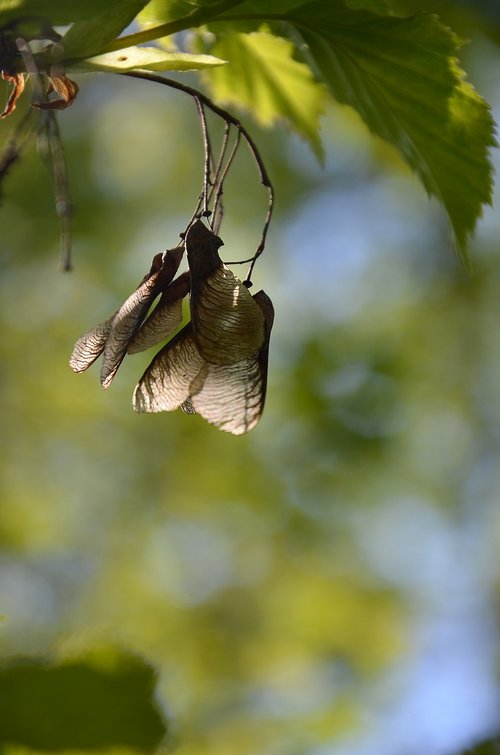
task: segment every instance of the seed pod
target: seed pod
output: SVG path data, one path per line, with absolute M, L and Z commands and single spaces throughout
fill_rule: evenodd
M 233 364 L 249 357 L 260 348 L 264 340 L 264 317 L 260 308 L 255 302 L 247 288 L 223 263 L 218 254 L 218 248 L 224 243 L 203 224 L 201 220 L 197 220 L 190 228 L 186 236 L 186 246 L 189 266 L 191 274 L 191 299 L 190 304 L 194 338 L 202 356 L 210 363 L 224 365 Z
M 198 413 L 211 424 L 220 429 L 238 435 L 246 433 L 256 425 L 262 415 L 266 393 L 269 340 L 274 317 L 274 311 L 270 298 L 261 290 L 252 298 L 265 321 L 265 333 L 263 343 L 250 357 L 231 364 L 222 365 L 209 363 L 199 351 L 190 323 L 157 354 L 136 387 L 133 398 L 134 410 L 140 412 L 171 411 L 181 406 L 187 414 Z

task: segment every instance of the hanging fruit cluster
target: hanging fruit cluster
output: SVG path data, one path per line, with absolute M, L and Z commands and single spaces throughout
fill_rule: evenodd
M 137 288 L 111 317 L 85 334 L 76 342 L 69 364 L 75 372 L 85 371 L 102 353 L 101 384 L 105 389 L 110 385 L 125 355 L 142 351 L 164 340 L 177 328 L 182 318 L 182 300 L 190 292 L 191 321 L 158 352 L 136 386 L 133 397 L 133 407 L 138 412 L 172 411 L 178 408 L 189 414 L 197 413 L 217 428 L 238 435 L 250 431 L 261 417 L 265 401 L 269 342 L 274 316 L 272 302 L 263 290 L 252 296 L 247 288 L 220 259 L 218 249 L 224 242 L 200 220 L 196 218 L 186 233 L 185 244 L 154 257 L 149 272 Z M 185 248 L 190 270 L 175 277 Z M 158 304 L 147 315 L 152 303 L 159 296 Z
M 191 218 L 178 246 L 154 257 L 150 269 L 137 288 L 114 314 L 77 340 L 69 364 L 75 372 L 85 371 L 102 353 L 101 384 L 105 389 L 110 385 L 125 355 L 142 351 L 170 338 L 148 367 L 134 391 L 133 406 L 137 412 L 171 411 L 180 407 L 188 414 L 198 413 L 214 426 L 237 435 L 250 431 L 260 419 L 265 401 L 269 341 L 274 315 L 272 303 L 263 290 L 252 296 L 249 291 L 254 264 L 264 248 L 273 208 L 273 189 L 260 154 L 249 133 L 235 117 L 209 100 L 204 94 L 177 81 L 150 73 L 137 71 L 124 74 L 182 91 L 194 100 L 201 125 L 204 145 L 203 186 Z M 78 86 L 59 69 L 39 70 L 29 43 L 3 32 L 0 36 L 0 76 L 11 84 L 12 90 L 0 120 L 11 115 L 23 91 L 27 74 L 32 77 L 34 96 L 30 105 L 41 113 L 38 122 L 34 122 L 32 108 L 21 121 L 0 158 L 0 181 L 18 158 L 23 144 L 35 132 L 41 153 L 46 155 L 52 170 L 57 209 L 61 222 L 61 267 L 71 269 L 71 211 L 63 152 L 55 112 L 73 103 L 78 91 Z M 269 191 L 269 205 L 257 250 L 251 258 L 230 264 L 251 263 L 245 282 L 238 279 L 219 257 L 218 250 L 223 243 L 218 234 L 223 217 L 223 186 L 243 138 L 255 162 L 261 183 Z M 210 110 L 225 123 L 219 158 L 214 159 L 205 110 Z M 191 322 L 172 338 L 182 320 L 182 301 L 190 294 Z M 189 269 L 176 277 L 183 256 L 186 251 Z M 51 29 L 48 37 L 57 41 L 59 36 Z M 230 150 L 232 129 L 237 131 Z M 22 60 L 24 70 L 17 70 Z

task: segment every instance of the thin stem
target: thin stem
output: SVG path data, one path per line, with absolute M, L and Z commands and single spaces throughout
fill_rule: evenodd
M 54 193 L 56 212 L 59 219 L 61 229 L 60 238 L 60 251 L 59 268 L 66 272 L 72 270 L 71 257 L 72 225 L 72 207 L 69 194 L 67 174 L 63 148 L 57 120 L 53 112 L 47 111 L 48 115 L 47 126 L 47 131 L 49 150 L 54 186 Z
M 21 152 L 27 142 L 33 133 L 36 123 L 31 123 L 35 118 L 35 111 L 29 109 L 18 124 L 15 130 L 6 143 L 0 157 L 0 197 L 1 195 L 1 181 L 6 177 L 11 166 L 20 158 Z
M 31 78 L 35 97 L 35 101 L 45 102 L 46 98 L 41 77 L 34 58 L 33 54 L 29 45 L 23 38 L 20 37 L 16 39 L 16 45 L 22 57 L 25 69 L 25 70 Z
M 150 72 L 125 72 L 121 75 L 150 81 L 154 83 L 158 83 L 183 92 L 194 98 L 198 99 L 210 110 L 227 122 L 235 126 L 245 140 L 248 148 L 255 162 L 261 183 L 268 191 L 268 207 L 260 240 L 252 260 L 247 278 L 249 282 L 256 260 L 263 252 L 274 206 L 274 190 L 260 153 L 250 134 L 237 118 L 223 108 L 214 103 L 202 93 L 195 89 L 178 81 L 151 73 Z
M 204 177 L 202 194 L 203 198 L 204 213 L 207 218 L 209 215 L 208 204 L 209 188 L 211 185 L 210 170 L 211 172 L 212 155 L 211 144 L 206 121 L 206 117 L 203 104 L 199 97 L 195 97 L 194 99 L 200 119 L 202 129 L 203 137 L 205 159 L 204 162 Z
M 241 139 L 241 132 L 238 128 L 237 132 L 236 139 L 217 186 L 217 188 L 214 205 L 214 219 L 216 219 L 216 229 L 214 226 L 214 232 L 217 233 L 223 216 L 223 209 L 222 198 L 224 181 L 233 162 Z
M 46 109 L 40 118 L 37 139 L 37 145 L 42 159 L 46 162 L 53 181 L 55 206 L 60 225 L 60 253 L 59 266 L 62 271 L 71 271 L 71 245 L 72 237 L 71 226 L 72 208 L 69 196 L 67 174 L 62 142 L 56 117 L 54 112 Z M 32 77 L 35 99 L 39 103 L 46 103 L 47 99 L 40 74 L 29 45 L 23 38 L 17 38 L 16 44 L 22 56 L 26 71 Z
M 221 172 L 226 152 L 230 134 L 231 124 L 226 122 L 225 121 L 224 128 L 224 134 L 222 142 L 219 156 L 215 167 L 214 174 L 213 183 L 211 187 L 209 197 L 210 202 L 218 185 Z M 214 210 L 215 213 L 215 207 Z

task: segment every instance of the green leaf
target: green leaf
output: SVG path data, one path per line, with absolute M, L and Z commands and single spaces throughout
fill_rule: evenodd
M 166 734 L 165 723 L 153 700 L 155 676 L 152 668 L 135 656 L 121 652 L 113 655 L 112 662 L 99 666 L 93 658 L 91 662 L 79 661 L 54 666 L 41 659 L 18 660 L 0 670 L 0 688 L 2 692 L 2 704 L 0 708 L 0 744 L 18 745 L 39 750 L 83 750 L 125 747 L 153 753 Z
M 89 58 L 75 65 L 75 70 L 116 72 L 121 73 L 139 69 L 153 71 L 186 71 L 224 65 L 225 61 L 210 55 L 171 52 L 154 47 L 131 47 L 118 51 Z
M 388 15 L 390 10 L 388 0 L 345 0 L 345 5 L 355 10 L 368 10 L 383 15 Z
M 142 8 L 146 5 L 148 0 L 122 0 L 107 8 L 102 12 L 88 20 L 81 21 L 73 24 L 64 37 L 62 41 L 65 51 L 65 58 L 84 57 L 101 52 L 106 43 L 115 39 L 132 21 Z
M 95 16 L 121 5 L 122 0 L 81 0 L 40 0 L 0 0 L 0 27 L 6 25 L 11 21 L 29 17 L 44 20 L 51 25 L 62 25 L 82 20 L 91 19 Z
M 319 135 L 319 119 L 325 104 L 326 89 L 314 80 L 310 67 L 293 59 L 294 45 L 289 41 L 265 32 L 254 32 L 249 34 L 229 33 L 219 39 L 213 49 L 214 54 L 230 61 L 229 65 L 205 74 L 204 79 L 211 90 L 213 96 L 218 102 L 231 104 L 251 112 L 254 118 L 263 126 L 270 126 L 282 119 L 308 141 L 317 155 L 321 158 L 322 150 Z
M 198 11 L 206 11 L 210 15 L 216 15 L 221 12 L 231 9 L 242 4 L 243 0 L 151 0 L 140 14 L 138 21 L 142 24 L 146 26 L 157 23 L 167 23 L 187 16 Z
M 288 14 L 308 45 L 309 54 L 337 99 L 355 108 L 373 132 L 396 146 L 412 169 L 417 173 L 428 193 L 438 198 L 443 205 L 453 228 L 457 248 L 464 265 L 469 266 L 468 241 L 481 214 L 483 204 L 491 201 L 491 167 L 487 149 L 494 144 L 494 125 L 488 106 L 466 81 L 456 61 L 459 44 L 457 38 L 433 16 L 421 15 L 405 19 L 380 17 L 365 11 L 351 11 L 337 3 L 329 4 L 316 0 Z

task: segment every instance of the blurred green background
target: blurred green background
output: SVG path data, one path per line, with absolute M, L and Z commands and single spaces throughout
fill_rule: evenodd
M 405 755 L 458 753 L 500 728 L 498 593 L 500 570 L 500 328 L 500 218 L 488 209 L 473 248 L 474 275 L 467 278 L 452 252 L 444 219 L 390 148 L 371 138 L 358 119 L 345 108 L 334 108 L 324 116 L 325 167 L 318 166 L 302 142 L 280 128 L 266 133 L 248 123 L 277 188 L 277 208 L 266 251 L 256 266 L 254 291 L 264 287 L 275 303 L 267 407 L 259 427 L 238 439 L 184 414 L 134 415 L 131 392 L 152 354 L 128 357 L 108 393 L 100 390 L 97 367 L 75 376 L 67 365 L 75 338 L 112 312 L 138 284 L 155 252 L 174 246 L 190 215 L 203 181 L 203 152 L 195 106 L 182 95 L 139 80 L 81 76 L 78 102 L 60 116 L 74 207 L 74 272 L 57 271 L 59 233 L 48 174 L 32 147 L 10 173 L 0 210 L 1 326 L 0 635 L 5 672 L 0 678 L 0 736 L 4 752 L 152 749 L 167 728 L 161 748 L 175 746 L 182 755 Z M 55 669 L 73 668 L 75 705 L 87 705 L 78 698 L 83 665 L 93 679 L 119 667 L 124 689 L 140 680 L 150 705 L 142 725 L 133 712 L 124 721 L 122 739 L 66 740 L 62 718 L 51 740 L 38 736 L 40 701 L 61 683 Z M 258 239 L 267 199 L 250 160 L 241 154 L 225 189 L 224 259 L 250 257 Z M 473 40 L 464 57 L 473 82 L 499 113 L 499 49 L 466 17 L 459 16 Z M 56 681 L 37 697 L 19 695 L 20 725 L 10 726 L 15 705 L 8 668 L 37 670 L 47 660 Z M 117 693 L 109 687 L 109 699 L 94 692 L 93 722 L 106 721 Z M 126 737 L 126 726 L 144 727 L 143 738 Z M 13 125 L 5 120 L 0 127 L 2 144 Z

